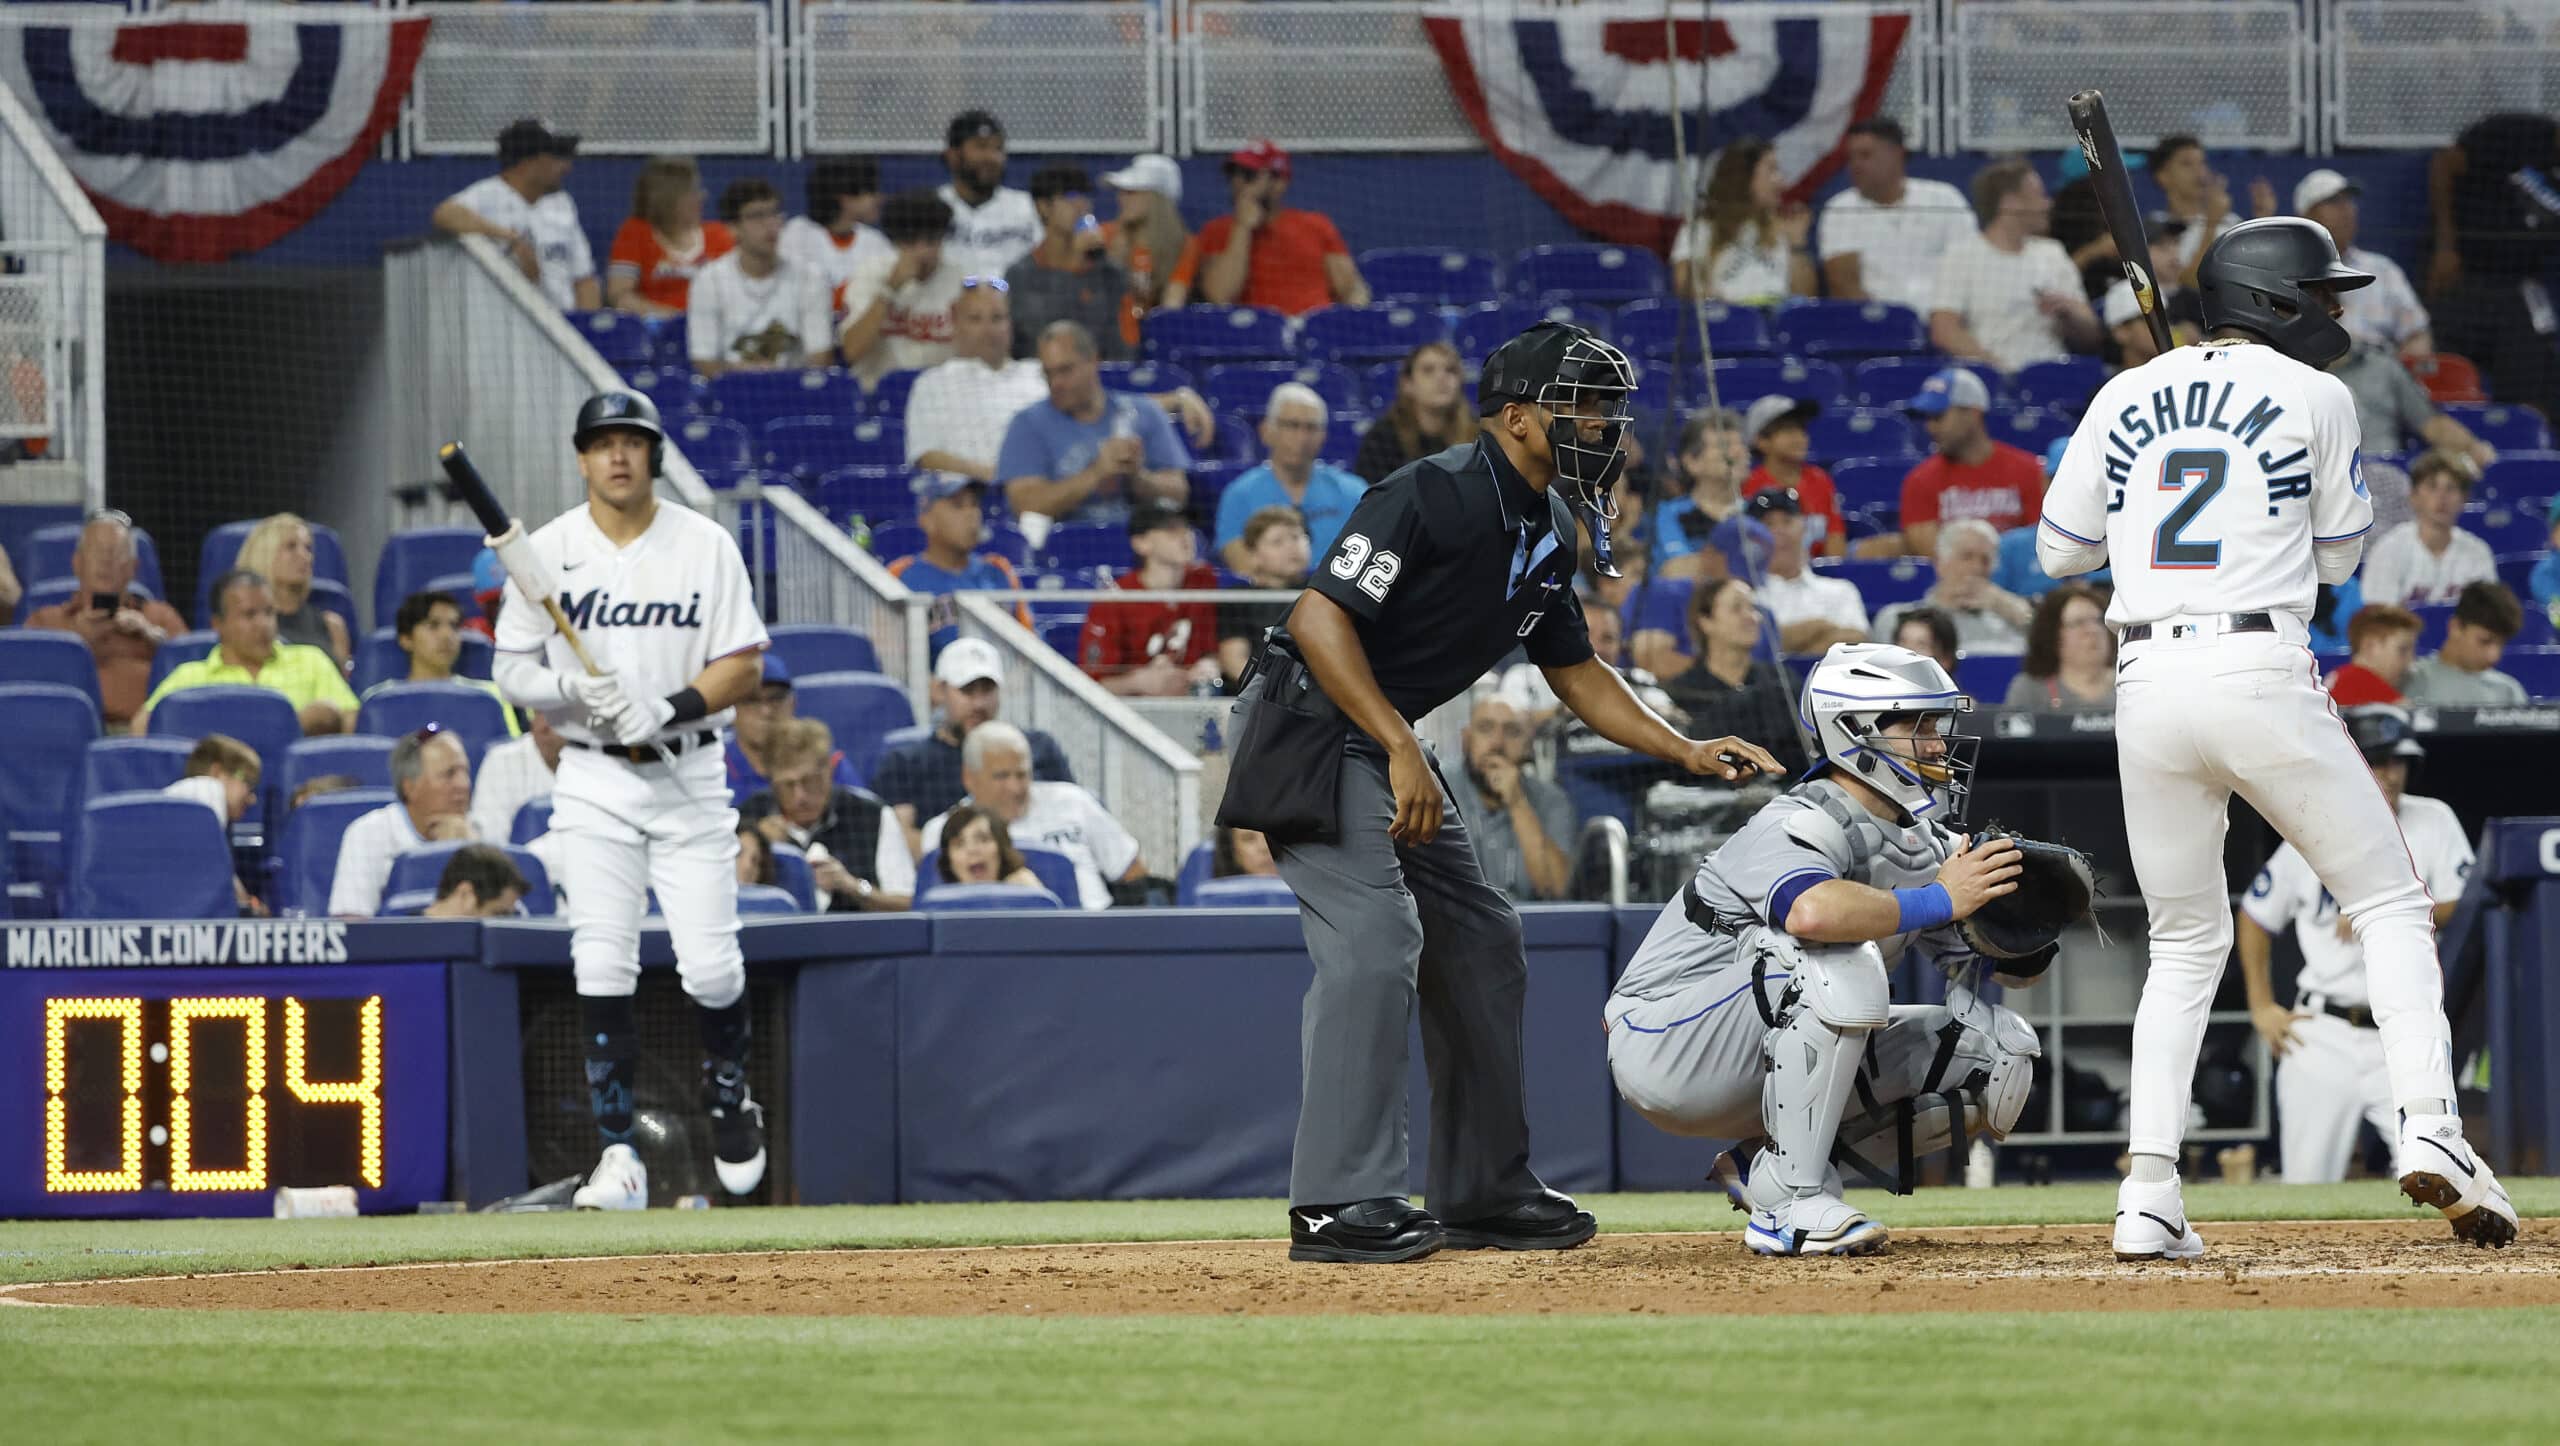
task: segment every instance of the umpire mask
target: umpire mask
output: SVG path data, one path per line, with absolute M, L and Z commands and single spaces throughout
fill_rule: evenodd
M 1534 404 L 1548 411 L 1547 437 L 1557 482 L 1566 488 L 1565 498 L 1593 535 L 1598 570 L 1605 576 L 1618 576 L 1607 526 L 1619 516 L 1614 487 L 1627 462 L 1623 447 L 1638 377 L 1625 352 L 1588 330 L 1566 322 L 1546 321 L 1531 327 L 1496 350 L 1486 363 L 1478 387 L 1481 411 L 1512 401 Z M 1599 421 L 1597 436 L 1585 435 L 1585 422 Z

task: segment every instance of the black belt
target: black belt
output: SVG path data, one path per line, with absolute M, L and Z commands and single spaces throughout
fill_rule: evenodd
M 1693 925 L 1706 932 L 1738 939 L 1743 926 L 1720 915 L 1697 893 L 1693 880 L 1683 886 L 1681 897 L 1684 913 Z M 1756 955 L 1752 964 L 1752 1000 L 1765 1025 L 1773 1028 L 1777 1020 L 1764 992 L 1765 962 Z
M 2221 631 L 2232 633 L 2271 633 L 2277 631 L 2273 616 L 2265 610 L 2224 615 Z M 2128 643 L 2149 640 L 2153 635 L 2154 623 L 2138 623 L 2125 627 L 2121 641 Z
M 719 737 L 716 730 L 705 729 L 690 735 L 682 735 L 647 744 L 634 745 L 597 744 L 564 738 L 562 742 L 568 747 L 597 752 L 603 755 L 636 764 L 665 762 L 683 754 L 716 743 Z
M 2341 1005 L 2322 998 L 2319 1002 L 2316 1012 L 2346 1021 L 2352 1026 L 2358 1028 L 2378 1028 L 2369 1005 Z M 2296 1009 L 2309 1009 L 2309 1004 L 2298 1001 Z

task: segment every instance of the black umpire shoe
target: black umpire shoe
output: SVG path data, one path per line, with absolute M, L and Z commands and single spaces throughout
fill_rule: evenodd
M 1446 1240 L 1441 1222 L 1403 1196 L 1392 1196 L 1333 1206 L 1298 1206 L 1291 1208 L 1291 1260 L 1348 1263 L 1393 1263 L 1418 1259 L 1438 1251 Z
M 1560 1250 L 1573 1248 L 1591 1239 L 1598 1229 L 1593 1215 L 1578 1208 L 1572 1198 L 1551 1190 L 1498 1214 L 1451 1224 L 1445 1227 L 1447 1249 Z

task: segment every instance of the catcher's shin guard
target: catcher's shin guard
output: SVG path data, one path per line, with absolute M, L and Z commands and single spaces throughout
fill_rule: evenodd
M 2032 1088 L 2040 1041 L 2024 1017 L 1999 1006 L 1982 1006 L 1983 1012 L 1970 1021 L 1949 1015 L 1936 1030 L 1913 1030 L 1906 1042 L 1899 1028 L 1870 1050 L 1858 1083 L 1857 1111 L 1840 1126 L 1833 1160 L 1892 1193 L 1907 1194 L 1916 1186 L 1917 1162 L 1936 1151 L 1948 1151 L 1951 1172 L 1959 1170 L 1976 1131 L 2002 1141 L 2014 1126 Z M 1934 1005 L 1896 1009 L 1897 1018 L 1948 1013 Z
M 1757 944 L 1771 973 L 1784 968 L 1793 978 L 1779 1006 L 1778 1019 L 1764 1039 L 1763 1121 L 1771 1147 L 1762 1164 L 1789 1193 L 1819 1193 L 1825 1186 L 1833 1143 L 1858 1075 L 1866 1035 L 1890 1020 L 1890 985 L 1880 952 L 1874 944 L 1810 948 L 1774 930 L 1761 930 Z

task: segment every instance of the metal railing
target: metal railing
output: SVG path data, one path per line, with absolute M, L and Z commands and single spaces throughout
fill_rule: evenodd
M 0 266 L 0 438 L 25 447 L 41 442 L 41 454 L 0 469 L 0 501 L 100 506 L 105 492 L 104 377 L 104 222 L 17 95 L 0 86 Z

